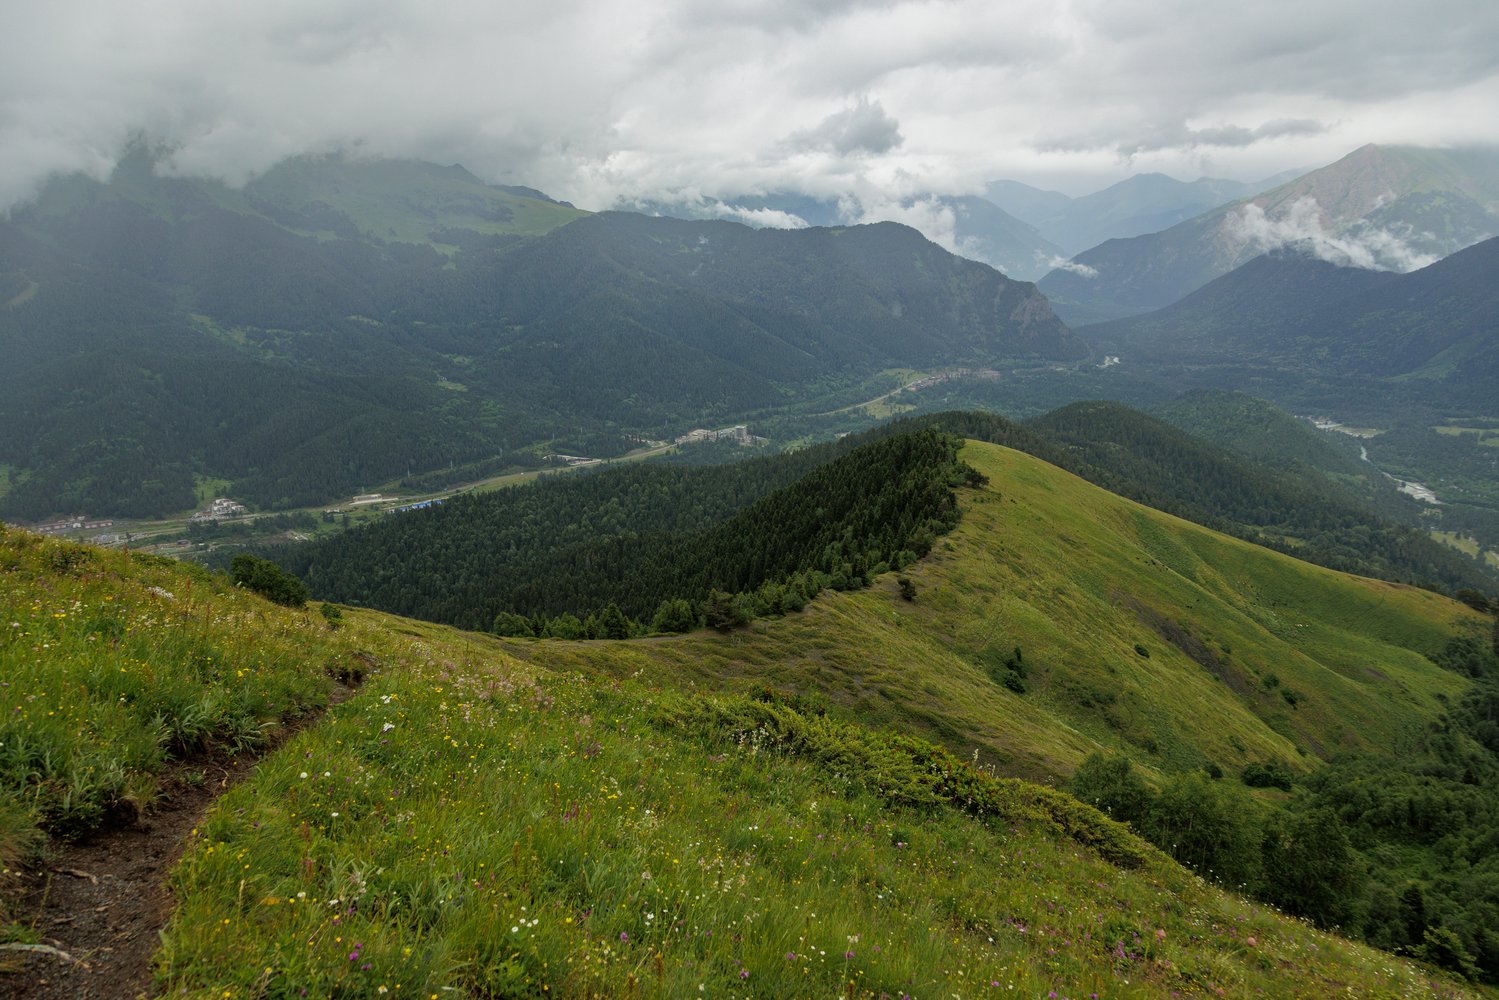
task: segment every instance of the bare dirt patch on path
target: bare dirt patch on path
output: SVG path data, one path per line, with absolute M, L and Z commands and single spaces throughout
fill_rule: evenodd
M 295 720 L 278 730 L 271 744 L 254 752 L 211 752 L 175 764 L 162 776 L 160 797 L 146 816 L 126 821 L 75 842 L 53 845 L 46 867 L 29 875 L 30 889 L 20 909 L 41 940 L 40 946 L 12 946 L 0 951 L 0 996 L 9 1000 L 124 1000 L 154 996 L 152 960 L 175 904 L 167 885 L 168 875 L 182 855 L 189 835 L 221 794 L 250 775 L 259 760 L 322 716 L 321 711 Z M 330 694 L 329 707 L 351 698 L 354 688 L 337 683 Z

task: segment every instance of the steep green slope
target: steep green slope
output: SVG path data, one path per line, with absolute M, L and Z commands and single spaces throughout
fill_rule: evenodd
M 474 235 L 539 235 L 589 214 L 530 189 L 487 185 L 459 165 L 443 166 L 416 160 L 367 159 L 333 155 L 319 158 L 301 157 L 281 162 L 245 186 L 244 193 L 252 207 L 291 228 L 312 232 L 357 233 L 380 240 L 455 246 L 471 241 Z
M 367 669 L 363 689 L 267 759 L 197 826 L 172 882 L 179 909 L 163 936 L 158 987 L 188 997 L 337 995 L 778 996 L 979 995 L 1158 996 L 1166 992 L 1289 995 L 1306 986 L 1366 996 L 1469 996 L 1460 983 L 1338 939 L 1206 886 L 1102 816 L 1056 792 L 993 776 L 925 743 L 770 704 L 653 687 L 647 679 L 600 683 L 549 660 L 567 644 L 533 644 L 521 664 L 495 640 L 368 612 L 347 612 L 336 630 L 315 614 L 270 606 L 187 567 L 74 547 L 9 531 L 0 537 L 1 602 L 12 627 L 0 641 L 8 681 L 24 663 L 28 683 L 0 688 L 5 755 L 19 744 L 66 735 L 88 753 L 106 755 L 118 730 L 89 724 L 84 713 L 119 703 L 119 668 L 194 676 L 209 700 L 272 676 L 325 686 L 324 666 Z M 0 769 L 6 816 L 25 815 L 39 779 Z M 121 619 L 120 645 L 91 626 L 102 615 Z M 29 977 L 50 955 L 10 955 Z M 268 660 L 247 659 L 266 634 L 279 637 Z M 1004 452 L 978 456 L 1003 473 Z M 175 722 L 187 710 L 168 705 L 160 717 Z M 153 650 L 148 666 L 132 659 L 134 648 Z
M 767 685 L 825 697 L 851 716 L 928 734 L 965 755 L 975 749 L 1010 773 L 1050 778 L 1070 773 L 1083 756 L 1100 746 L 1121 748 L 1168 771 L 1278 758 L 1298 772 L 1342 748 L 1394 747 L 1416 736 L 1468 682 L 1429 663 L 1457 629 L 1480 627 L 1481 615 L 1433 593 L 1327 571 L 1126 501 L 1031 457 L 996 446 L 970 443 L 962 457 L 990 478 L 988 486 L 963 492 L 963 519 L 927 559 L 907 571 L 916 588 L 915 602 L 903 601 L 889 579 L 871 591 L 822 597 L 800 615 L 752 625 L 729 642 L 705 632 L 677 640 L 619 645 L 515 642 L 514 655 L 615 673 L 752 690 Z M 1016 646 L 1022 650 L 1024 695 L 1005 686 Z
M 1276 548 L 1292 552 L 1321 565 L 1397 581 L 1456 589 L 1466 586 L 1485 588 L 1493 583 L 1482 570 L 1430 541 L 1420 529 L 1378 517 L 1370 506 L 1343 489 L 1319 477 L 1269 470 L 1160 424 L 1156 420 L 1112 403 L 1074 403 L 1032 422 L 1066 448 L 1073 460 L 1106 473 L 1090 477 L 1105 487 L 1166 510 Z
M 960 435 L 1015 447 L 1065 468 L 1108 490 L 1211 527 L 1296 554 L 1323 566 L 1392 580 L 1457 589 L 1467 587 L 1489 588 L 1494 582 L 1483 570 L 1424 537 L 1421 531 L 1379 516 L 1369 506 L 1316 476 L 1288 474 L 1245 459 L 1147 415 L 1115 403 L 1087 401 L 1057 409 L 1018 426 L 982 413 L 939 414 L 910 421 L 915 427 L 930 424 Z

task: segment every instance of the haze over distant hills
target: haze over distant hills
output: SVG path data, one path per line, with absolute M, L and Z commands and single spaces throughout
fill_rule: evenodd
M 1290 171 L 1256 183 L 1204 177 L 1187 183 L 1159 173 L 1138 174 L 1096 192 L 1076 198 L 1011 180 L 994 181 L 985 188 L 984 197 L 1010 214 L 1034 226 L 1043 237 L 1061 247 L 1064 254 L 1072 256 L 1108 240 L 1158 232 L 1224 204 L 1247 198 L 1289 181 L 1305 171 Z
M 925 194 L 900 200 L 863 203 L 857 196 L 823 197 L 792 193 L 753 194 L 626 201 L 620 207 L 652 214 L 694 219 L 720 218 L 773 227 L 836 226 L 863 219 L 893 218 L 918 228 L 929 238 L 962 255 L 992 265 L 1014 279 L 1037 280 L 1055 269 L 1063 259 L 1110 239 L 1156 232 L 1217 207 L 1258 193 L 1301 174 L 1295 170 L 1258 183 L 1204 178 L 1188 183 L 1159 174 L 1138 174 L 1094 193 L 1076 198 L 1010 180 L 994 181 L 985 188 L 982 196 Z
M 1334 263 L 1408 272 L 1499 232 L 1499 151 L 1491 149 L 1443 150 L 1368 145 L 1329 165 L 1258 196 L 1220 207 L 1158 233 L 1107 242 L 1079 255 L 1038 283 L 1065 320 L 1076 325 L 1133 315 L 1164 307 L 1230 270 L 1277 246 L 1304 240 L 1316 255 Z

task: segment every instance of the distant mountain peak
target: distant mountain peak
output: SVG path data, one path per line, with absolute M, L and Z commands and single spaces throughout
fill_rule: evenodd
M 1065 320 L 1075 325 L 1133 315 L 1164 307 L 1267 250 L 1289 243 L 1306 243 L 1331 263 L 1405 272 L 1420 268 L 1460 249 L 1499 233 L 1499 149 L 1435 149 L 1367 144 L 1326 166 L 1260 194 L 1219 207 L 1156 233 L 1098 245 L 1073 257 L 1073 268 L 1056 270 L 1039 283 Z M 1092 270 L 1092 277 L 1081 277 L 1077 264 Z

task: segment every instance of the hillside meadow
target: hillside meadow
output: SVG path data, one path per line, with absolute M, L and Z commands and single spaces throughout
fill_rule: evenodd
M 1466 685 L 1423 658 L 1481 619 L 1439 596 L 1320 571 L 1119 500 L 1041 463 L 1001 448 L 969 446 L 963 456 L 991 478 L 987 488 L 963 491 L 964 520 L 910 575 L 916 600 L 903 601 L 891 577 L 865 592 L 822 596 L 803 612 L 736 631 L 607 643 L 503 640 L 368 611 L 278 608 L 190 565 L 60 543 L 5 528 L 0 537 L 0 847 L 6 858 L 7 941 L 23 945 L 41 938 L 16 901 L 17 871 L 35 871 L 60 838 L 148 816 L 166 768 L 213 753 L 266 754 L 199 822 L 171 879 L 178 910 L 163 931 L 155 974 L 161 993 L 187 997 L 406 996 L 1061 996 L 1465 996 L 1472 989 L 1442 974 L 1315 930 L 1204 882 L 1117 824 L 1066 795 L 1012 776 L 1058 779 L 1098 746 L 1125 747 L 1161 770 L 1274 758 L 1305 770 L 1325 747 L 1398 744 Z M 44 958 L 0 952 L 24 977 Z M 358 690 L 329 708 L 338 685 Z
M 904 572 L 916 588 L 914 601 L 901 600 L 893 574 L 862 592 L 825 594 L 799 615 L 764 621 L 725 636 L 709 632 L 620 644 L 506 640 L 511 654 L 555 667 L 743 693 L 767 687 L 825 700 L 836 715 L 920 734 L 1008 773 L 1045 781 L 1069 776 L 1085 755 L 1106 746 L 1167 771 L 1280 759 L 1296 772 L 1341 749 L 1397 748 L 1414 739 L 1470 682 L 1430 663 L 1454 634 L 1481 634 L 1489 619 L 1445 597 L 1418 589 L 1325 570 L 1124 500 L 1028 455 L 998 446 L 969 442 L 960 456 L 989 478 L 988 486 L 961 491 L 963 519 L 926 559 Z M 1016 692 L 1010 666 L 1018 646 L 1023 675 Z

